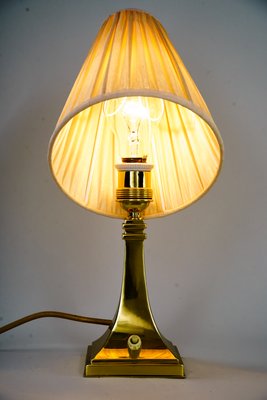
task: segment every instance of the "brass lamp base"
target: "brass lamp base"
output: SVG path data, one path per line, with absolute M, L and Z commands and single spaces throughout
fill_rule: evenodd
M 94 342 L 88 349 L 84 373 L 84 377 L 109 376 L 129 376 L 183 378 L 185 377 L 183 362 L 176 347 L 161 335 L 154 321 L 150 307 L 147 292 L 144 267 L 143 250 L 143 242 L 145 238 L 144 230 L 146 226 L 141 218 L 133 218 L 126 221 L 123 225 L 125 230 L 123 237 L 126 245 L 124 275 L 119 306 L 114 320 L 103 336 Z
M 177 358 L 170 359 L 158 358 L 153 358 L 153 353 L 147 358 L 139 358 L 135 360 L 131 360 L 127 356 L 124 358 L 117 354 L 117 358 L 109 359 L 105 359 L 97 361 L 93 359 L 94 347 L 94 343 L 92 346 L 88 346 L 84 376 L 86 377 L 117 376 L 155 377 L 178 378 L 185 378 L 184 369 L 184 365 L 176 347 L 172 346 L 177 355 Z M 162 356 L 162 352 L 159 350 L 154 352 L 161 356 Z

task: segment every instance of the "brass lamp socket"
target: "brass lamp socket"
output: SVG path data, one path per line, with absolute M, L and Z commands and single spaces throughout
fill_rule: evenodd
M 116 193 L 116 198 L 121 204 L 122 208 L 129 212 L 134 211 L 140 212 L 147 208 L 149 204 L 152 200 L 153 193 L 151 187 L 151 171 L 154 165 L 143 163 L 124 163 L 120 164 L 117 164 L 116 167 L 118 171 L 118 187 Z

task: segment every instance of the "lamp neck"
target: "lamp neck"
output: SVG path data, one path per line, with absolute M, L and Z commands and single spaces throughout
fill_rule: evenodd
M 133 210 L 128 210 L 128 217 L 126 221 L 125 220 L 125 224 L 123 224 L 123 228 L 124 226 L 125 225 L 127 221 L 138 221 L 142 220 L 142 216 L 140 211 L 137 209 L 131 209 Z
M 120 302 L 116 319 L 116 325 L 119 330 L 127 323 L 126 319 L 128 319 L 130 314 L 133 325 L 133 333 L 140 334 L 146 330 L 153 331 L 155 330 L 155 325 L 151 311 L 147 292 L 145 272 L 143 242 L 147 235 L 144 232 L 146 225 L 139 215 L 139 218 L 131 218 L 126 220 L 123 224 L 124 231 L 122 236 L 125 241 L 125 257 L 124 272 Z

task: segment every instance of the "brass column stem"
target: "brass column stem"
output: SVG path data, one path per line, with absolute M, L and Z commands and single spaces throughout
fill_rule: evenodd
M 154 330 L 154 323 L 149 303 L 147 292 L 144 259 L 144 253 L 143 242 L 146 237 L 144 230 L 146 226 L 142 219 L 132 219 L 126 221 L 123 225 L 124 230 L 123 237 L 125 241 L 125 254 L 124 273 L 119 307 L 118 312 L 118 318 L 116 324 L 116 329 L 121 330 L 131 320 L 134 325 L 132 334 L 142 334 L 147 330 Z

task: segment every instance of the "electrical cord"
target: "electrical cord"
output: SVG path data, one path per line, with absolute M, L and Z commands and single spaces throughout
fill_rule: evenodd
M 87 317 L 78 315 L 55 311 L 41 311 L 43 312 L 38 312 L 24 317 L 14 321 L 8 324 L 1 327 L 0 328 L 0 334 L 4 333 L 21 325 L 36 319 L 49 317 L 65 319 L 80 322 L 93 324 L 104 325 L 111 325 L 112 321 L 112 320 L 107 319 L 103 319 L 91 317 Z

